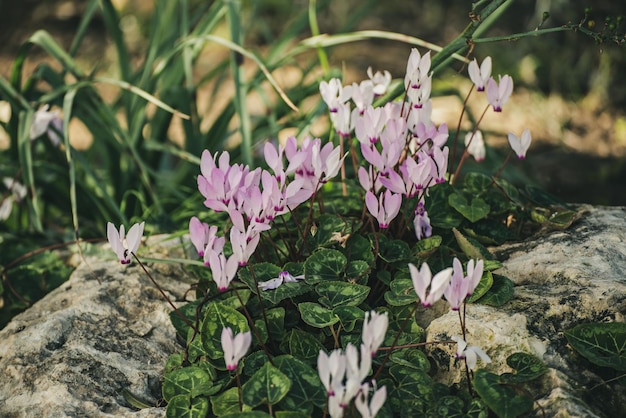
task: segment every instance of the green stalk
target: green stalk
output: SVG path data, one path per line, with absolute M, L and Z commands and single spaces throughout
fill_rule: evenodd
M 241 150 L 244 164 L 252 168 L 254 167 L 252 153 L 252 141 L 250 123 L 250 118 L 246 103 L 247 89 L 244 78 L 244 73 L 242 63 L 243 56 L 237 52 L 232 52 L 232 58 L 230 64 L 235 90 L 234 102 L 236 111 L 240 119 L 240 131 L 242 139 Z M 241 2 L 238 0 L 225 0 L 228 10 L 227 16 L 230 29 L 232 42 L 236 45 L 242 46 L 241 9 Z
M 320 36 L 319 27 L 317 21 L 317 0 L 309 0 L 309 24 L 312 36 Z M 326 53 L 322 46 L 317 46 L 317 52 L 318 56 L 324 75 L 328 75 L 330 70 L 329 65 L 328 58 Z
M 30 134 L 30 128 L 33 122 L 34 114 L 33 109 L 20 112 L 19 118 L 18 139 L 18 148 L 20 165 L 23 169 L 23 177 L 24 183 L 29 191 L 30 198 L 27 201 L 29 212 L 29 218 L 31 226 L 36 232 L 43 232 L 43 227 L 41 221 L 41 216 L 38 199 L 34 178 Z

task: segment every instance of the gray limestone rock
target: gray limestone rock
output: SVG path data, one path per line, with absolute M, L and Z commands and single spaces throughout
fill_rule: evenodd
M 580 207 L 582 215 L 569 229 L 542 234 L 523 242 L 507 244 L 491 250 L 505 264 L 498 272 L 515 282 L 515 295 L 513 300 L 498 308 L 472 303 L 467 309 L 468 343 L 481 346 L 494 360 L 486 368 L 496 373 L 511 372 L 505 361 L 512 352 L 521 351 L 533 354 L 543 360 L 550 370 L 534 387 L 537 401 L 535 411 L 539 417 L 543 415 L 537 405 L 541 405 L 547 417 L 608 417 L 621 416 L 626 402 L 626 387 L 616 382 L 605 383 L 602 371 L 577 354 L 568 344 L 564 331 L 580 323 L 593 322 L 623 322 L 626 311 L 626 209 L 619 207 Z M 447 350 L 438 346 L 431 349 L 432 357 L 443 371 L 436 377 L 447 384 L 463 380 L 459 366 L 454 364 L 453 345 Z M 444 340 L 460 332 L 457 312 L 448 312 L 432 321 L 428 327 L 428 340 Z
M 0 333 L 0 417 L 110 417 L 114 416 L 145 417 L 165 416 L 165 409 L 157 406 L 161 395 L 161 381 L 165 363 L 169 355 L 180 350 L 169 317 L 170 307 L 136 262 L 128 266 L 122 266 L 112 258 L 113 253 L 106 249 L 100 249 L 97 256 L 88 256 L 85 262 L 81 262 L 68 281 L 11 321 Z M 189 286 L 185 281 L 182 269 L 164 264 L 156 264 L 148 268 L 172 300 L 181 300 Z M 126 391 L 144 403 L 155 407 L 139 411 L 131 406 L 124 395 Z

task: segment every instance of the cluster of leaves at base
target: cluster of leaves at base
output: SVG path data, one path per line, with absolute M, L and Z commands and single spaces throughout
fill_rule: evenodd
M 39 249 L 41 245 L 40 240 L 29 240 L 8 234 L 0 234 L 0 245 L 2 249 L 0 253 L 0 269 L 2 273 L 2 279 L 0 283 L 0 330 L 10 321 L 12 317 L 26 309 L 38 300 L 67 280 L 72 270 L 58 253 L 49 251 L 29 257 L 22 262 L 10 266 L 15 260 L 31 251 Z
M 518 240 L 534 233 L 541 229 L 550 230 L 559 230 L 566 229 L 578 218 L 578 214 L 553 196 L 534 187 L 528 186 L 521 190 L 502 178 L 497 179 L 481 173 L 471 172 L 465 176 L 461 185 L 455 186 L 445 183 L 436 186 L 426 201 L 426 207 L 431 218 L 431 224 L 435 230 L 449 231 L 455 229 L 462 231 L 470 240 L 485 245 L 499 245 L 509 240 Z

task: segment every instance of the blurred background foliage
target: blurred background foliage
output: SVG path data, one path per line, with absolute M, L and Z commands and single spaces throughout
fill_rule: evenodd
M 567 201 L 626 205 L 622 186 L 626 180 L 626 90 L 623 17 L 626 13 L 625 3 L 605 0 L 593 2 L 591 11 L 586 9 L 590 2 L 558 0 L 481 0 L 474 3 L 482 11 L 492 4 L 502 4 L 488 20 L 469 15 L 473 3 L 457 0 L 434 0 L 381 2 L 374 0 L 261 0 L 257 1 L 153 0 L 25 0 L 0 4 L 0 178 L 14 179 L 27 186 L 27 197 L 15 201 L 11 215 L 0 224 L 1 265 L 5 289 L 18 268 L 8 247 L 30 249 L 81 238 L 104 237 L 107 220 L 117 224 L 146 219 L 148 233 L 179 231 L 202 207 L 200 194 L 195 191 L 200 151 L 229 149 L 234 159 L 247 163 L 258 159 L 259 143 L 292 135 L 328 136 L 327 110 L 318 97 L 318 81 L 331 76 L 342 76 L 345 83 L 363 80 L 367 67 L 390 71 L 396 80 L 403 77 L 411 44 L 375 38 L 326 48 L 329 66 L 311 45 L 301 42 L 313 35 L 309 11 L 315 5 L 320 33 L 337 34 L 363 30 L 392 31 L 444 46 L 453 41 L 473 19 L 480 22 L 481 37 L 497 37 L 581 22 L 581 28 L 596 32 L 595 38 L 571 31 L 472 45 L 473 57 L 494 56 L 494 73 L 510 73 L 516 81 L 516 94 L 502 117 L 485 120 L 484 129 L 492 140 L 488 158 L 508 151 L 504 137 L 509 130 L 519 134 L 525 126 L 532 129 L 535 142 L 524 165 L 517 164 L 504 175 L 517 183 L 535 182 Z M 434 89 L 436 118 L 454 129 L 468 85 L 465 64 L 454 60 L 443 74 L 437 74 Z M 66 127 L 63 144 L 58 147 L 44 137 L 31 141 L 28 128 L 44 104 L 59 112 Z M 300 110 L 295 113 L 278 95 L 261 69 L 261 62 Z M 36 289 L 23 300 L 16 296 L 13 301 L 21 307 L 43 294 L 47 286 L 26 281 L 22 287 Z M 187 120 L 164 109 L 159 100 L 191 117 Z M 489 165 L 470 165 L 469 169 L 493 170 Z M 247 57 L 232 52 L 238 43 Z M 3 200 L 12 193 L 0 185 Z M 473 128 L 468 120 L 460 129 Z

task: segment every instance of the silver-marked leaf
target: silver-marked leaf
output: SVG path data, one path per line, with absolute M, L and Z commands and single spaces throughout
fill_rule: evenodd
M 236 414 L 240 413 L 239 396 L 238 388 L 234 386 L 218 395 L 210 397 L 211 407 L 212 405 L 212 411 L 215 416 L 223 416 L 229 414 Z M 250 411 L 252 408 L 248 405 L 244 403 L 243 406 L 243 411 Z
M 324 281 L 317 285 L 315 289 L 318 294 L 325 299 L 326 304 L 330 309 L 341 306 L 356 306 L 362 303 L 367 297 L 371 289 L 367 286 L 337 281 Z
M 208 373 L 199 367 L 191 366 L 189 367 L 181 368 L 165 374 L 162 390 L 162 394 L 164 399 L 169 402 L 173 398 L 178 395 L 186 395 L 189 399 L 201 395 L 205 395 L 211 390 L 212 382 Z
M 516 374 L 508 373 L 504 373 L 500 376 L 502 380 L 511 383 L 522 383 L 531 381 L 546 373 L 548 370 L 547 366 L 538 358 L 534 355 L 522 352 L 516 352 L 509 356 L 506 361 L 508 365 L 516 371 Z
M 207 398 L 197 397 L 199 398 L 191 398 L 187 395 L 178 395 L 169 400 L 166 410 L 166 418 L 202 418 L 206 417 L 209 411 L 209 402 Z
M 305 282 L 309 284 L 316 284 L 325 280 L 337 280 L 342 278 L 347 264 L 347 258 L 339 251 L 331 249 L 320 249 L 307 258 L 304 264 Z
M 311 326 L 318 328 L 324 328 L 333 325 L 339 321 L 339 318 L 329 309 L 323 307 L 317 303 L 309 302 L 303 302 L 298 304 L 299 311 L 304 322 Z
M 322 409 L 326 402 L 327 395 L 324 387 L 320 380 L 317 370 L 300 360 L 290 355 L 282 355 L 274 359 L 277 368 L 287 376 L 292 381 L 291 388 L 288 393 L 281 401 L 279 406 L 289 410 L 297 410 L 311 415 L 314 405 Z
M 273 405 L 277 403 L 288 393 L 291 386 L 291 380 L 277 368 L 267 361 L 242 387 L 242 396 L 245 404 L 255 407 L 263 403 Z

